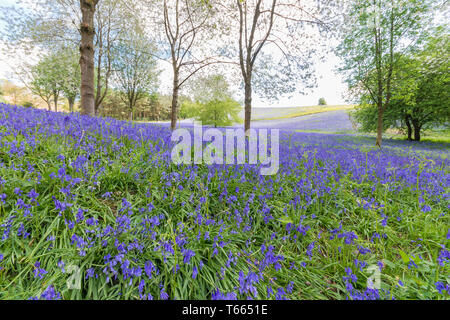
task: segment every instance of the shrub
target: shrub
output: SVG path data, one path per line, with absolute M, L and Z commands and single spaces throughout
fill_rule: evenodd
M 230 98 L 227 98 L 223 100 L 214 100 L 204 103 L 200 104 L 199 103 L 200 107 L 197 119 L 201 121 L 203 125 L 212 125 L 216 127 L 229 126 L 235 122 L 239 122 L 238 114 L 240 110 L 240 104 L 236 101 Z
M 181 103 L 180 112 L 179 116 L 182 119 L 194 118 L 198 116 L 201 105 L 198 103 L 193 102 L 189 100 L 186 100 Z

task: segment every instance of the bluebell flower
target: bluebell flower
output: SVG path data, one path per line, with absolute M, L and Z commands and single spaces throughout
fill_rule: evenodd
M 48 273 L 49 272 L 42 268 L 40 268 L 40 264 L 41 265 L 39 261 L 37 261 L 34 265 L 35 269 L 34 272 L 34 276 L 35 278 L 38 277 L 41 279 L 43 279 L 44 275 Z
M 237 300 L 237 296 L 236 293 L 232 292 L 228 293 L 223 293 L 218 289 L 217 289 L 212 292 L 212 300 Z
M 194 265 L 193 270 L 192 278 L 195 279 L 198 273 L 198 270 L 196 266 L 195 267 Z
M 56 292 L 56 291 L 53 285 L 51 285 L 47 287 L 41 295 L 40 298 L 40 300 L 60 300 L 61 298 L 61 297 L 60 293 Z M 30 300 L 38 300 L 38 298 L 36 297 L 31 297 Z

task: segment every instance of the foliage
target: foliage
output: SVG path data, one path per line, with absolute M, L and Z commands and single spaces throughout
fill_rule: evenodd
M 229 98 L 231 98 L 233 93 L 230 90 L 229 85 L 225 77 L 221 74 L 213 74 L 215 73 L 204 76 L 199 76 L 189 84 L 189 91 L 191 96 L 193 100 L 201 103 L 205 103 L 214 100 L 223 100 Z
M 59 92 L 62 87 L 62 81 L 63 77 L 60 71 L 59 64 L 56 60 L 56 56 L 49 55 L 41 60 L 36 65 L 32 67 L 31 72 L 31 80 L 29 86 L 30 90 L 35 94 L 41 97 L 47 104 L 50 111 L 51 109 L 51 99 L 54 93 Z
M 450 63 L 449 38 L 446 33 L 439 29 L 433 35 L 429 37 L 423 49 L 417 50 L 414 54 L 397 56 L 397 66 L 393 76 L 392 99 L 383 117 L 383 129 L 392 128 L 400 128 L 408 135 L 408 139 L 420 140 L 420 133 L 425 129 L 443 125 L 449 125 L 450 117 L 450 107 L 449 103 L 450 81 L 448 74 Z M 356 120 L 361 124 L 361 130 L 368 132 L 376 130 L 377 109 L 371 102 L 370 98 L 366 95 L 367 102 L 362 104 L 354 115 Z
M 59 57 L 58 62 L 63 71 L 62 71 L 64 75 L 62 79 L 61 89 L 63 94 L 67 99 L 69 103 L 69 108 L 72 112 L 74 100 L 79 96 L 80 91 L 81 79 L 81 72 L 79 64 L 79 51 L 71 47 L 64 47 L 59 50 L 58 55 Z
M 205 125 L 213 125 L 214 127 L 218 127 L 229 126 L 239 121 L 238 114 L 241 108 L 239 103 L 234 100 L 230 98 L 226 98 L 222 100 L 212 100 L 202 103 L 200 103 L 197 116 L 196 118 L 201 121 Z
M 114 85 L 118 89 L 123 101 L 125 102 L 129 110 L 130 116 L 130 120 L 132 120 L 133 110 L 138 102 L 144 98 L 146 94 L 151 94 L 156 92 L 158 81 L 158 76 L 159 72 L 156 67 L 157 63 L 154 57 L 154 53 L 156 50 L 155 46 L 143 35 L 142 31 L 136 29 L 128 33 L 127 39 L 119 42 L 114 50 L 114 59 L 112 65 L 114 71 L 113 75 Z
M 240 121 L 240 119 L 238 115 L 241 109 L 238 102 L 229 97 L 226 97 L 220 100 L 218 99 L 209 100 L 202 102 L 196 102 L 186 99 L 181 105 L 180 114 L 180 118 L 184 119 L 193 118 L 202 122 L 203 125 L 211 125 L 216 127 L 229 126 Z
M 197 103 L 192 101 L 189 99 L 185 99 L 181 104 L 180 111 L 179 115 L 181 119 L 184 119 L 195 118 L 198 116 L 199 112 L 201 106 Z
M 157 121 L 170 119 L 170 97 L 161 95 L 154 93 L 152 94 L 144 93 L 141 99 L 137 101 L 133 111 L 133 119 L 139 121 L 157 120 Z M 129 120 L 130 112 L 128 104 L 124 102 L 123 95 L 125 95 L 118 90 L 110 89 L 105 97 L 102 107 L 99 111 L 99 115 L 122 120 Z
M 232 92 L 230 91 L 228 83 L 224 76 L 220 74 L 210 74 L 205 76 L 201 76 L 191 82 L 189 89 L 193 101 L 187 100 L 182 103 L 180 113 L 180 117 L 185 118 L 194 118 L 206 125 L 221 126 L 228 126 L 240 121 L 238 114 L 240 110 L 240 104 L 232 98 Z
M 73 102 L 78 94 L 80 86 L 80 69 L 78 63 L 78 54 L 72 47 L 61 47 L 41 58 L 37 64 L 31 68 L 31 77 L 29 87 L 33 93 L 38 95 L 47 103 L 50 111 L 50 102 L 53 97 L 55 112 L 57 109 L 57 103 L 59 95 L 63 93 L 70 102 Z
M 318 104 L 319 105 L 327 105 L 327 104 L 324 98 L 323 97 L 319 99 Z
M 359 98 L 361 102 L 368 102 L 377 107 L 377 136 L 376 145 L 381 146 L 384 113 L 390 105 L 392 96 L 393 77 L 398 67 L 398 55 L 410 52 L 419 45 L 424 36 L 430 23 L 431 1 L 427 0 L 383 0 L 374 2 L 358 0 L 352 0 L 350 4 L 345 26 L 343 39 L 337 49 L 338 55 L 344 60 L 340 69 L 345 75 L 347 84 L 355 96 Z

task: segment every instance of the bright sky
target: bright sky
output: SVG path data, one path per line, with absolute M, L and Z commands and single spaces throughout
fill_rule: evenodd
M 256 97 L 254 99 L 254 107 L 263 106 L 279 106 L 283 107 L 316 105 L 321 97 L 325 98 L 327 105 L 346 104 L 345 100 L 343 96 L 346 92 L 347 87 L 342 78 L 338 73 L 334 72 L 334 69 L 339 65 L 339 58 L 330 53 L 324 62 L 314 61 L 316 66 L 317 82 L 317 87 L 310 90 L 310 93 L 303 95 L 299 94 L 295 94 L 290 98 L 280 98 L 279 101 L 273 104 L 269 105 Z
M 326 58 L 325 62 L 313 61 L 316 65 L 317 87 L 309 90 L 311 91 L 304 95 L 294 93 L 291 98 L 285 97 L 279 97 L 278 101 L 272 103 L 265 101 L 254 92 L 252 99 L 252 107 L 281 107 L 317 105 L 319 98 L 324 97 L 328 105 L 346 104 L 344 97 L 341 96 L 346 93 L 346 85 L 343 80 L 334 70 L 339 65 L 339 58 L 332 54 L 331 54 Z M 172 80 L 171 67 L 165 62 L 161 62 L 160 67 L 162 71 L 160 78 L 161 82 L 160 91 L 167 94 L 170 92 Z
M 316 61 L 311 61 L 316 65 L 317 87 L 310 90 L 306 95 L 294 94 L 291 98 L 285 97 L 281 97 L 275 102 L 271 103 L 263 100 L 255 93 L 253 95 L 253 107 L 277 107 L 300 106 L 317 105 L 319 98 L 324 97 L 328 105 L 341 104 L 345 104 L 345 100 L 343 96 L 346 92 L 346 87 L 341 76 L 333 71 L 339 65 L 339 59 L 331 53 L 324 62 Z M 8 65 L 15 65 L 20 63 L 20 54 L 14 61 L 8 60 L 0 51 L 0 79 L 11 79 L 12 71 Z M 161 83 L 160 90 L 164 93 L 170 92 L 170 85 L 172 81 L 172 75 L 169 68 L 164 67 L 164 62 L 160 65 L 164 71 L 161 75 Z M 0 0 L 0 6 L 14 4 L 15 0 Z M 0 29 L 5 27 L 0 20 Z M 0 40 L 0 46 L 2 45 Z

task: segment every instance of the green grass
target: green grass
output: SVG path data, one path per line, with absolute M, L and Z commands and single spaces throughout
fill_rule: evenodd
M 450 144 L 450 129 L 446 129 L 448 130 L 427 130 L 422 134 L 421 141 L 428 141 L 432 142 Z

